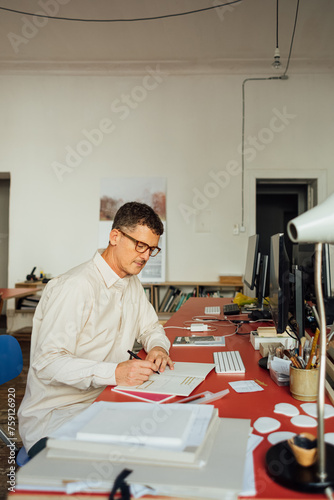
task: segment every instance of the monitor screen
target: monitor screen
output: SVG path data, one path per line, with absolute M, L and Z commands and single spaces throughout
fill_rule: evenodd
M 333 292 L 334 282 L 333 278 L 334 266 L 334 245 L 330 244 L 323 244 L 322 272 L 322 276 L 323 288 L 324 297 L 327 298 L 333 297 Z
M 244 283 L 248 286 L 250 290 L 253 290 L 255 285 L 257 273 L 258 273 L 259 257 L 258 253 L 259 239 L 259 235 L 255 234 L 255 235 L 249 237 L 248 242 L 246 262 L 244 277 Z
M 259 272 L 257 278 L 257 294 L 258 304 L 261 309 L 264 305 L 264 301 L 266 294 L 267 273 L 268 269 L 268 256 L 266 255 L 262 255 L 261 259 Z
M 314 278 L 315 256 L 315 248 L 313 244 L 303 245 L 299 244 L 294 246 L 293 252 L 294 256 L 294 264 L 298 266 L 302 271 L 305 290 L 305 300 L 316 301 L 315 295 Z M 323 244 L 322 265 L 322 281 L 324 298 L 327 299 L 334 297 L 333 288 L 334 290 L 334 245 L 330 244 Z
M 279 233 L 271 237 L 270 252 L 269 305 L 275 326 L 278 333 L 283 333 L 285 330 L 288 323 L 290 293 L 289 270 L 290 265 L 284 242 L 284 234 Z

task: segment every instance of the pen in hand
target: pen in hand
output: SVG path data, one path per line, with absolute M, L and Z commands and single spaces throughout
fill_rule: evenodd
M 143 359 L 141 358 L 136 354 L 129 350 L 127 352 L 133 357 L 136 359 L 141 360 Z M 155 371 L 153 372 L 160 375 L 160 372 L 159 371 Z

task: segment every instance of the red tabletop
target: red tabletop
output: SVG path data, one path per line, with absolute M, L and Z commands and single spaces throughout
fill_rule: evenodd
M 246 323 L 241 326 L 237 334 L 232 335 L 235 331 L 235 326 L 228 323 L 209 323 L 218 330 L 208 333 L 208 335 L 226 335 L 226 347 L 217 347 L 182 346 L 172 347 L 170 352 L 171 358 L 175 361 L 187 361 L 213 363 L 213 351 L 224 350 L 239 350 L 246 369 L 246 373 L 230 375 L 224 374 L 216 374 L 214 370 L 206 377 L 205 381 L 198 386 L 192 394 L 200 393 L 206 390 L 216 392 L 229 388 L 229 394 L 214 403 L 215 407 L 219 409 L 219 417 L 240 418 L 251 419 L 251 426 L 260 417 L 269 417 L 277 419 L 281 424 L 279 431 L 291 431 L 295 433 L 306 432 L 316 434 L 316 428 L 297 427 L 290 422 L 291 418 L 274 412 L 276 403 L 290 403 L 299 409 L 301 414 L 306 414 L 299 406 L 303 403 L 295 399 L 290 395 L 289 386 L 279 386 L 271 379 L 269 371 L 259 366 L 260 353 L 251 346 L 249 332 L 260 326 L 264 327 L 265 323 Z M 295 498 L 300 499 L 305 498 L 305 493 L 301 493 L 287 489 L 274 482 L 267 474 L 265 462 L 265 455 L 271 445 L 267 439 L 267 434 L 261 434 L 264 438 L 254 452 L 254 464 L 257 494 L 255 498 L 268 499 Z M 204 306 L 209 305 L 222 305 L 230 299 L 200 298 L 191 298 L 172 317 L 165 325 L 165 330 L 172 343 L 176 336 L 191 334 L 188 330 L 180 330 L 184 326 L 196 316 L 204 315 Z M 260 392 L 248 393 L 237 393 L 229 386 L 229 382 L 237 380 L 255 380 L 264 390 Z M 134 399 L 116 393 L 108 386 L 99 396 L 98 400 L 117 401 L 134 401 Z M 325 420 L 325 432 L 334 432 L 334 417 Z M 311 494 L 306 497 L 311 499 L 324 498 L 324 495 Z M 248 320 L 248 315 L 241 315 L 237 318 Z M 172 402 L 183 398 L 176 397 Z

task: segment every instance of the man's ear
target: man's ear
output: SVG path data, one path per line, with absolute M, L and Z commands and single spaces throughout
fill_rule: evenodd
M 116 228 L 112 229 L 109 235 L 109 242 L 111 246 L 115 246 L 117 245 L 120 238 L 121 234 Z

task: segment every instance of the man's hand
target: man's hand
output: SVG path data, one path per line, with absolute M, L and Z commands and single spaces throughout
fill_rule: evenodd
M 157 347 L 152 348 L 147 355 L 146 360 L 149 361 L 153 362 L 155 366 L 155 370 L 157 370 L 162 373 L 165 369 L 166 365 L 168 365 L 170 369 L 174 369 L 174 364 L 173 362 L 168 355 L 168 353 L 161 347 L 157 346 Z
M 115 377 L 117 385 L 123 385 L 132 386 L 139 385 L 148 380 L 149 376 L 157 369 L 156 365 L 150 360 L 139 360 L 133 359 L 118 364 L 115 371 Z

